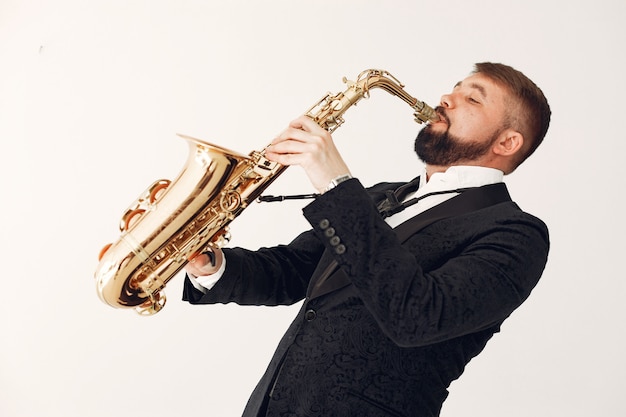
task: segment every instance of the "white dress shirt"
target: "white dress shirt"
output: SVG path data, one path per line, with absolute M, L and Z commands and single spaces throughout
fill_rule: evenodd
M 441 173 L 434 173 L 426 183 L 426 170 L 421 173 L 419 187 L 417 191 L 406 196 L 404 201 L 434 192 L 449 191 L 461 188 L 477 187 L 502 182 L 504 175 L 502 171 L 491 168 L 476 166 L 453 166 Z M 393 228 L 415 216 L 459 194 L 457 193 L 447 193 L 429 196 L 397 213 L 385 219 L 388 224 Z M 222 275 L 226 267 L 226 258 L 223 257 L 219 270 L 214 274 L 192 278 L 191 281 L 194 287 L 205 293 L 212 288 Z

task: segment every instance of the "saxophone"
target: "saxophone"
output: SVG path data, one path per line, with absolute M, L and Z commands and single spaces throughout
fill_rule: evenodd
M 104 303 L 117 308 L 134 308 L 140 315 L 151 315 L 160 311 L 165 304 L 164 287 L 184 266 L 193 257 L 210 247 L 223 247 L 230 238 L 228 225 L 275 180 L 287 167 L 264 158 L 264 150 L 252 152 L 247 156 L 189 136 L 177 135 L 186 140 L 189 147 L 188 159 L 183 169 L 175 180 L 157 180 L 140 195 L 123 214 L 119 227 L 121 234 L 116 242 L 105 246 L 100 253 L 95 278 L 98 295 Z M 439 119 L 434 110 L 426 104 L 407 94 L 398 80 L 386 71 L 370 69 L 362 72 L 355 81 L 343 80 L 348 89 L 335 95 L 328 93 L 307 111 L 306 115 L 331 133 L 344 122 L 343 113 L 362 98 L 368 98 L 370 89 L 380 88 L 402 99 L 413 108 L 416 123 Z

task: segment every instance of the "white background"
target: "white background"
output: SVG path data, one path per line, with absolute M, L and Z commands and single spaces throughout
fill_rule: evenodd
M 623 301 L 625 297 L 623 196 L 625 64 L 624 57 L 626 5 L 622 0 L 572 1 L 449 0 L 440 2 L 375 0 L 260 1 L 0 0 L 1 275 L 0 282 L 0 415 L 10 417 L 99 416 L 238 416 L 297 307 L 190 306 L 181 301 L 182 276 L 167 285 L 168 304 L 160 314 L 147 318 L 105 306 L 96 295 L 93 276 L 100 247 L 117 238 L 116 224 L 123 210 L 155 179 L 176 177 L 186 160 L 187 148 L 176 132 L 198 137 L 244 153 L 264 147 L 284 126 L 328 92 L 343 92 L 342 76 L 354 79 L 361 70 L 382 67 L 401 80 L 409 93 L 433 105 L 471 70 L 474 61 L 504 62 L 525 72 L 545 91 L 553 110 L 553 121 L 545 143 L 532 158 L 506 180 L 514 199 L 526 210 L 544 219 L 551 229 L 552 250 L 544 276 L 529 300 L 509 319 L 459 381 L 452 384 L 442 416 L 624 416 L 623 379 L 626 369 Z M 377 89 L 370 99 L 349 110 L 334 137 L 353 173 L 369 186 L 377 181 L 410 179 L 421 166 L 411 150 L 417 129 L 407 104 Z M 305 202 L 253 205 L 233 224 L 233 245 L 254 248 L 288 241 L 307 227 L 299 211 Z M 273 193 L 307 193 L 313 191 L 299 168 L 291 168 L 267 191 Z

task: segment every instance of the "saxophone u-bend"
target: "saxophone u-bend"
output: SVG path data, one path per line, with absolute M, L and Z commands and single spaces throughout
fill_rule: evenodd
M 95 272 L 97 292 L 103 302 L 117 308 L 132 308 L 142 315 L 153 315 L 165 306 L 164 287 L 192 257 L 211 246 L 220 247 L 226 244 L 230 238 L 228 225 L 275 180 L 288 167 L 265 159 L 263 150 L 244 155 L 188 136 L 178 135 L 187 141 L 189 148 L 187 163 L 174 181 L 158 180 L 145 190 L 129 207 L 122 216 L 119 227 L 121 234 L 116 242 L 105 246 L 99 256 L 99 263 Z M 400 98 L 412 107 L 417 124 L 439 119 L 433 108 L 406 93 L 402 84 L 387 71 L 370 69 L 362 72 L 355 81 L 343 80 L 347 87 L 345 91 L 335 94 L 329 93 L 312 106 L 305 114 L 330 133 L 344 123 L 343 115 L 346 110 L 363 98 L 368 98 L 371 89 L 380 88 Z

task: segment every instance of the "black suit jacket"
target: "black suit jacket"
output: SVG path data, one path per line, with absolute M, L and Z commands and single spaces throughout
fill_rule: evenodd
M 381 218 L 374 207 L 381 191 L 396 184 L 376 186 L 370 194 L 353 178 L 325 194 L 303 209 L 313 228 L 288 244 L 252 252 L 241 248 L 225 249 L 228 264 L 226 272 L 211 291 L 203 295 L 186 282 L 184 298 L 192 303 L 228 303 L 263 305 L 291 304 L 304 299 L 301 310 L 281 341 L 265 373 L 252 395 L 244 412 L 245 417 L 266 413 L 270 416 L 438 416 L 450 383 L 460 376 L 469 360 L 479 353 L 507 316 L 526 299 L 543 271 L 549 247 L 547 227 L 540 220 L 524 212 L 511 201 L 436 221 L 403 240 Z M 332 262 L 336 262 L 350 282 L 323 291 L 319 282 Z M 419 216 L 433 215 L 434 208 Z

